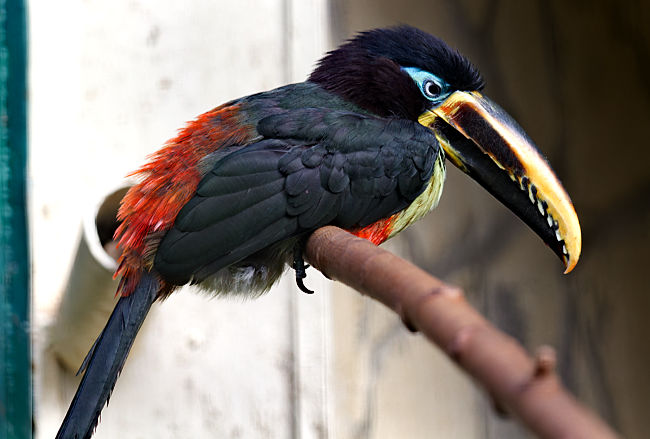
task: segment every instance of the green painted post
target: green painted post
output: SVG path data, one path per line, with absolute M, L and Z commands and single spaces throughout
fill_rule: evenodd
M 26 84 L 27 52 L 26 14 L 24 0 L 0 0 L 0 439 L 26 439 L 32 437 L 32 398 L 30 324 L 30 271 L 26 200 L 27 172 L 27 88 Z

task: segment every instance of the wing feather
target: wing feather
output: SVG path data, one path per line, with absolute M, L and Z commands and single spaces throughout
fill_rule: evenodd
M 165 279 L 177 284 L 203 280 L 221 269 L 280 241 L 294 237 L 327 224 L 334 224 L 345 228 L 362 227 L 402 210 L 425 189 L 438 148 L 436 138 L 420 125 L 406 121 L 385 120 L 357 114 L 318 109 L 309 109 L 274 114 L 260 121 L 257 128 L 263 139 L 220 158 L 199 184 L 196 194 L 178 215 L 173 227 L 160 242 L 154 263 L 156 269 Z

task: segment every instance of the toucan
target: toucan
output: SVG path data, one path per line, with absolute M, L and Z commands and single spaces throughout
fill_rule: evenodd
M 118 302 L 108 322 L 85 359 L 80 371 L 85 373 L 56 438 L 90 438 L 135 337 L 153 302 L 166 297 L 180 286 L 190 283 L 215 294 L 258 295 L 270 289 L 288 265 L 295 268 L 298 283 L 304 291 L 305 265 L 300 251 L 308 234 L 325 225 L 336 225 L 377 245 L 394 236 L 438 205 L 445 177 L 445 158 L 471 177 L 518 216 L 562 259 L 567 274 L 577 264 L 581 249 L 581 231 L 576 212 L 564 188 L 533 142 L 507 113 L 481 93 L 484 82 L 479 72 L 465 57 L 438 38 L 413 27 L 403 26 L 364 31 L 324 56 L 306 81 L 230 101 L 199 116 L 150 158 L 149 162 L 133 174 L 140 179 L 125 195 L 118 214 L 119 224 L 115 237 L 120 247 Z

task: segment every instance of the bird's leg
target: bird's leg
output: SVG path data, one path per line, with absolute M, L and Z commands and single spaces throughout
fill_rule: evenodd
M 303 255 L 303 248 L 307 240 L 303 238 L 297 241 L 294 247 L 293 259 L 293 263 L 292 268 L 295 270 L 296 282 L 300 290 L 307 294 L 313 294 L 314 292 L 306 287 L 303 282 L 306 277 L 306 270 L 310 266 L 304 262 Z

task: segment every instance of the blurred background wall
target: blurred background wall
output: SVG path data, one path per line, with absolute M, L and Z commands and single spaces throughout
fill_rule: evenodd
M 584 246 L 582 260 L 572 274 L 563 276 L 560 263 L 525 226 L 475 184 L 449 165 L 446 187 L 439 208 L 387 246 L 438 276 L 465 287 L 472 302 L 492 321 L 532 350 L 543 343 L 557 347 L 561 376 L 570 389 L 628 438 L 641 438 L 650 427 L 646 413 L 650 400 L 650 290 L 646 272 L 650 261 L 650 154 L 646 134 L 650 121 L 650 7 L 639 1 L 436 1 L 304 0 L 149 2 L 126 0 L 105 3 L 70 0 L 56 3 L 35 1 L 30 4 L 31 164 L 37 437 L 52 437 L 75 390 L 77 379 L 52 357 L 48 337 L 78 240 L 82 215 L 189 119 L 229 99 L 304 79 L 322 53 L 359 30 L 406 22 L 440 36 L 471 58 L 487 79 L 486 93 L 515 117 L 548 157 L 572 197 L 582 222 Z M 257 301 L 211 300 L 184 290 L 155 309 L 139 336 L 95 437 L 150 437 L 523 438 L 529 435 L 514 422 L 496 417 L 491 402 L 435 348 L 405 330 L 398 318 L 366 298 L 324 280 L 310 270 L 307 283 L 319 293 L 312 298 L 297 293 L 290 278 Z
M 646 274 L 650 266 L 650 143 L 646 135 L 650 122 L 650 3 L 639 1 L 562 1 L 466 0 L 402 1 L 336 0 L 333 4 L 333 33 L 336 43 L 358 30 L 407 22 L 438 35 L 462 51 L 479 67 L 486 79 L 485 93 L 505 108 L 519 122 L 547 156 L 574 201 L 582 225 L 584 246 L 581 261 L 571 274 L 564 276 L 559 262 L 522 223 L 471 180 L 449 165 L 446 187 L 439 208 L 392 242 L 402 254 L 433 274 L 465 287 L 470 299 L 488 318 L 531 350 L 544 343 L 557 348 L 559 369 L 566 386 L 627 437 L 644 438 L 650 426 L 647 414 L 650 398 L 650 323 L 650 283 Z M 517 425 L 497 419 L 489 402 L 451 368 L 441 354 L 404 330 L 396 319 L 381 307 L 350 294 L 336 292 L 332 309 L 356 309 L 357 319 L 346 315 L 346 330 L 358 336 L 352 338 L 339 335 L 335 340 L 348 340 L 346 355 L 334 356 L 336 376 L 343 380 L 357 372 L 357 395 L 338 395 L 336 410 L 357 415 L 339 424 L 342 437 L 528 437 Z M 366 356 L 352 355 L 356 349 Z

